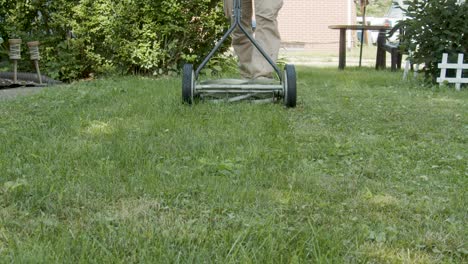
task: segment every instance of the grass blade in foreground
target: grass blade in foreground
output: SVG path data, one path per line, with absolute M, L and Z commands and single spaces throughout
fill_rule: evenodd
M 466 92 L 432 91 L 399 81 L 400 75 L 386 72 L 346 71 L 300 68 L 298 72 L 298 105 L 296 109 L 286 109 L 280 105 L 224 104 L 203 103 L 190 107 L 180 103 L 180 82 L 176 79 L 155 80 L 136 78 L 122 78 L 79 83 L 67 88 L 47 90 L 37 95 L 0 102 L 0 259 L 7 262 L 223 262 L 367 262 L 458 263 L 466 261 L 467 178 L 466 161 L 468 112 Z

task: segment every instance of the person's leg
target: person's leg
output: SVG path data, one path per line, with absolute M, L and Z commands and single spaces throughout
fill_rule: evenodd
M 255 37 L 258 43 L 274 62 L 277 62 L 281 41 L 277 19 L 278 14 L 283 4 L 283 0 L 255 0 L 256 26 Z M 268 62 L 258 50 L 254 48 L 252 55 L 252 62 L 251 69 L 253 78 L 264 77 L 271 78 L 274 71 L 273 67 Z
M 232 35 L 232 45 L 236 54 L 239 59 L 239 65 L 240 73 L 243 78 L 251 79 L 253 77 L 250 68 L 251 63 L 252 65 L 252 52 L 254 48 L 252 44 L 242 31 L 237 27 L 234 31 Z M 242 14 L 241 23 L 248 33 L 252 35 L 252 0 L 241 0 Z M 232 20 L 233 0 L 225 0 L 224 6 L 226 15 Z

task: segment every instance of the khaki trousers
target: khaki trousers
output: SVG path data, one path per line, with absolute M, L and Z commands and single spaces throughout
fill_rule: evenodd
M 252 35 L 252 29 L 253 1 L 255 6 L 255 14 L 256 24 L 255 39 L 267 54 L 269 55 L 273 62 L 277 62 L 281 41 L 280 34 L 278 28 L 277 16 L 283 4 L 283 0 L 241 0 L 242 14 L 241 23 L 248 33 Z M 241 76 L 245 78 L 252 79 L 263 77 L 271 78 L 274 69 L 237 26 L 232 35 L 232 45 L 236 54 L 239 59 L 239 65 Z M 232 17 L 233 5 L 233 0 L 224 0 L 224 8 L 227 18 Z

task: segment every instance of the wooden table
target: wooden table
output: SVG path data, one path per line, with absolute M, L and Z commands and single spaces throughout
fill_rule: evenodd
M 387 30 L 391 30 L 391 27 L 387 26 L 375 26 L 353 25 L 332 25 L 328 27 L 331 29 L 340 29 L 339 52 L 339 69 L 343 70 L 346 65 L 346 30 L 379 30 L 379 33 L 377 41 L 376 69 L 381 69 L 385 68 L 385 64 L 386 56 L 385 51 L 381 48 L 385 41 L 385 35 Z

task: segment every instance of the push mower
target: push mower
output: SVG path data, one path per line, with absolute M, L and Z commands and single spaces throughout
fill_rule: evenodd
M 251 34 L 250 35 L 241 23 L 241 0 L 234 0 L 233 17 L 233 22 L 224 35 L 196 69 L 194 68 L 193 64 L 185 64 L 183 68 L 182 85 L 182 98 L 184 103 L 193 104 L 196 98 L 217 98 L 217 100 L 224 99 L 230 102 L 243 100 L 266 101 L 278 101 L 282 100 L 286 107 L 296 107 L 296 74 L 294 65 L 286 64 L 282 73 L 277 65 L 263 49 Z M 259 84 L 252 81 L 235 79 L 226 79 L 203 81 L 199 81 L 200 72 L 236 28 L 237 26 L 244 33 L 254 46 L 263 56 L 273 68 L 278 77 L 279 81 L 271 84 Z

